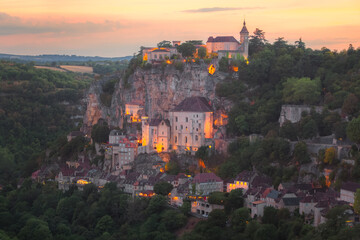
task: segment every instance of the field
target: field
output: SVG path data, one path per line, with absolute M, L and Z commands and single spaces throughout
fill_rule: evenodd
M 93 73 L 93 69 L 92 67 L 84 66 L 67 65 L 60 65 L 60 68 L 69 71 L 83 73 Z
M 66 72 L 66 70 L 59 68 L 55 67 L 41 66 L 35 66 L 35 68 L 39 69 L 43 69 L 54 70 L 55 71 Z

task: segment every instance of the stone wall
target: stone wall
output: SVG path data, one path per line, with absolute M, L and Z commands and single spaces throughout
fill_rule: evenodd
M 298 105 L 283 105 L 281 109 L 281 111 L 279 121 L 281 127 L 284 123 L 284 122 L 289 121 L 293 123 L 299 122 L 301 119 L 302 113 L 305 112 L 310 113 L 311 109 L 314 109 L 316 112 L 321 113 L 323 109 L 323 107 L 321 106 L 316 106 Z

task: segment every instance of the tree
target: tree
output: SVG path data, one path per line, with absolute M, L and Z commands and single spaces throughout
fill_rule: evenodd
M 297 41 L 295 41 L 295 43 L 296 47 L 301 49 L 305 50 L 305 44 L 302 40 L 302 38 L 298 38 L 300 39 Z
M 158 49 L 159 48 L 167 48 L 172 47 L 172 45 L 170 41 L 164 40 L 160 42 L 157 44 Z
M 165 197 L 161 195 L 156 195 L 152 197 L 148 206 L 146 210 L 148 214 L 159 213 L 165 208 L 166 204 L 166 197 Z
M 303 164 L 311 162 L 311 160 L 307 150 L 307 146 L 305 142 L 301 141 L 296 144 L 294 150 L 294 160 L 300 164 Z
M 357 97 L 353 94 L 351 92 L 345 99 L 342 106 L 342 113 L 349 115 L 352 115 L 356 113 L 359 108 L 358 107 L 359 101 Z
M 264 31 L 259 29 L 260 28 L 256 28 L 256 29 L 250 37 L 249 44 L 249 54 L 250 56 L 256 53 L 261 51 L 264 48 L 265 44 L 267 41 L 265 38 L 265 33 Z
M 239 189 L 235 189 L 230 192 L 227 200 L 225 203 L 225 209 L 228 214 L 236 209 L 242 208 L 244 204 L 243 191 L 240 187 Z
M 329 147 L 331 148 L 327 148 L 325 152 L 324 163 L 327 163 L 332 164 L 332 163 L 336 157 L 336 149 L 333 147 Z
M 182 43 L 181 45 L 177 47 L 179 53 L 181 53 L 184 58 L 188 57 L 192 57 L 196 50 L 196 47 L 191 43 Z
M 274 224 L 276 227 L 278 223 L 277 210 L 273 207 L 265 207 L 264 209 L 264 213 L 262 219 L 262 223 L 265 224 Z
M 355 142 L 356 144 L 360 144 L 360 117 L 353 119 L 352 121 L 348 123 L 347 130 L 346 128 L 347 135 L 351 141 Z M 358 148 L 359 150 L 359 147 Z
M 190 43 L 194 45 L 203 45 L 203 44 L 202 40 L 190 40 L 186 41 L 186 43 Z
M 232 215 L 231 220 L 232 227 L 236 230 L 240 232 L 242 232 L 245 230 L 247 222 L 251 220 L 249 209 L 245 207 L 241 208 L 239 208 L 234 211 Z
M 255 240 L 272 240 L 277 239 L 277 231 L 276 227 L 272 224 L 262 224 L 257 230 L 255 233 Z
M 166 196 L 170 193 L 173 188 L 173 185 L 170 183 L 162 181 L 163 182 L 160 182 L 156 183 L 154 187 L 154 191 L 156 194 L 160 194 L 161 195 Z
M 205 47 L 200 47 L 198 50 L 198 56 L 203 59 L 204 58 L 206 57 L 207 51 Z
M 50 240 L 52 239 L 52 235 L 47 223 L 39 219 L 31 218 L 26 222 L 26 224 L 21 230 L 18 236 L 19 236 L 20 239 L 32 240 L 36 240 L 40 239 L 45 240 Z
M 227 200 L 226 193 L 222 192 L 214 192 L 210 193 L 208 200 L 209 203 L 211 204 L 224 205 L 226 200 Z
M 284 88 L 283 91 L 283 100 L 288 103 L 301 104 L 314 104 L 319 103 L 321 90 L 320 79 L 318 78 L 312 80 L 309 78 L 292 78 L 287 78 L 287 81 L 283 83 Z
M 353 207 L 355 212 L 358 214 L 360 214 L 360 189 L 357 189 L 355 193 L 354 199 L 354 203 Z
M 95 124 L 92 129 L 91 136 L 95 143 L 101 143 L 108 142 L 109 138 L 110 129 L 109 128 L 107 125 L 108 124 L 101 125 L 103 124 Z
M 228 58 L 222 57 L 219 61 L 219 70 L 223 72 L 228 72 L 229 70 L 229 62 Z
M 95 228 L 95 232 L 99 235 L 101 235 L 105 232 L 109 232 L 110 233 L 112 232 L 115 225 L 113 219 L 108 215 L 104 215 L 106 216 L 101 217 L 97 223 Z

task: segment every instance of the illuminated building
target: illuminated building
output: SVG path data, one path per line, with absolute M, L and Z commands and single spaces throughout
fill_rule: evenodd
M 144 109 L 143 104 L 141 101 L 131 101 L 133 102 L 126 103 L 125 106 L 125 115 L 128 116 L 128 121 L 129 123 L 136 122 L 141 122 L 141 116 L 140 112 Z
M 169 120 L 159 119 L 155 119 L 149 120 L 148 117 L 142 117 L 142 148 L 146 147 L 144 151 L 147 153 L 154 152 L 167 152 L 169 148 L 170 130 L 170 124 Z
M 258 174 L 254 172 L 245 170 L 238 174 L 236 178 L 232 181 L 227 183 L 227 190 L 225 191 L 229 192 L 235 189 L 242 188 L 244 193 L 247 189 L 248 189 L 255 177 L 259 175 Z
M 170 142 L 172 146 L 172 149 L 179 151 L 187 151 L 196 152 L 198 149 L 200 147 L 207 144 L 209 140 L 213 138 L 213 111 L 208 101 L 203 97 L 189 97 L 182 101 L 182 102 L 169 112 L 169 117 L 171 124 L 171 138 Z
M 116 144 L 112 145 L 112 168 L 115 169 L 120 169 L 123 165 L 128 164 L 134 161 L 134 160 L 137 155 L 137 151 L 138 145 L 136 139 L 131 141 L 131 140 L 127 138 L 123 138 L 119 140 L 118 144 Z
M 247 59 L 248 55 L 249 39 L 248 40 L 249 34 L 249 33 L 246 27 L 246 24 L 244 20 L 242 31 L 241 29 L 240 34 L 240 41 L 236 40 L 233 36 L 219 36 L 215 37 L 215 38 L 211 36 L 209 37 L 207 42 L 206 43 L 207 52 L 211 54 L 212 53 L 217 53 L 220 60 L 223 57 L 239 59 L 243 57 Z

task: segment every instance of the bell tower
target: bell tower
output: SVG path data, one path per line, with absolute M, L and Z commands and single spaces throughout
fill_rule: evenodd
M 248 56 L 249 39 L 249 33 L 247 29 L 245 20 L 244 19 L 243 26 L 243 27 L 241 31 L 240 32 L 240 44 L 242 49 L 244 50 L 243 55 L 246 59 Z

